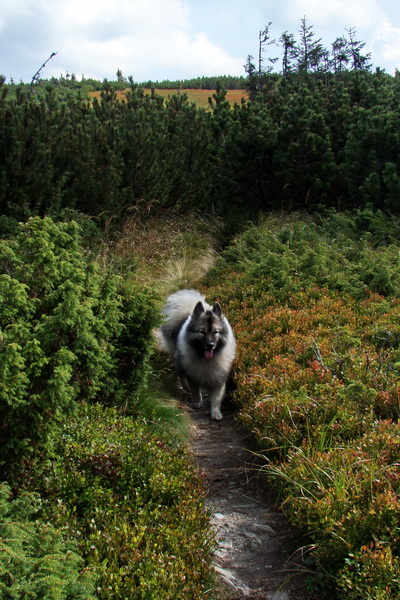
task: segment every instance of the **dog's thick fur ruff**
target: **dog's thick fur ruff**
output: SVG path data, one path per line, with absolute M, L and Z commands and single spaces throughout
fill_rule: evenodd
M 224 315 L 218 302 L 211 307 L 202 295 L 193 290 L 182 290 L 173 294 L 168 298 L 164 311 L 166 321 L 159 331 L 160 346 L 174 358 L 176 369 L 184 387 L 190 390 L 194 407 L 201 407 L 203 403 L 202 390 L 206 390 L 210 398 L 211 410 L 211 417 L 216 420 L 222 419 L 221 404 L 225 392 L 225 388 L 235 354 L 235 339 L 231 326 Z

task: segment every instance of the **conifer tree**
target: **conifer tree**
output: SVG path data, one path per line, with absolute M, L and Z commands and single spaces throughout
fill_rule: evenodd
M 249 93 L 252 99 L 259 89 L 258 77 L 254 61 L 254 57 L 252 55 L 248 55 L 246 63 L 244 66 L 245 71 L 247 74 L 246 84 L 246 88 Z
M 348 43 L 345 37 L 341 36 L 336 38 L 332 45 L 332 58 L 331 63 L 336 74 L 340 74 L 345 69 L 348 64 L 350 60 L 350 53 Z
M 300 42 L 298 46 L 298 61 L 297 65 L 299 71 L 307 73 L 310 69 L 316 70 L 315 68 L 319 61 L 322 50 L 321 39 L 314 40 L 315 34 L 311 25 L 308 25 L 306 17 L 301 18 L 301 26 L 299 31 L 300 35 Z
M 274 154 L 274 165 L 275 177 L 279 183 L 281 195 L 285 209 L 302 206 L 312 206 L 319 203 L 329 203 L 337 171 L 323 107 L 324 85 L 320 85 L 311 90 L 304 84 L 298 90 L 296 94 L 292 94 L 284 108 L 281 116 L 279 129 L 277 133 L 277 145 Z
M 274 44 L 277 42 L 275 40 L 270 38 L 269 32 L 272 22 L 269 22 L 267 26 L 263 30 L 259 32 L 259 52 L 258 67 L 259 87 L 260 90 L 262 86 L 263 75 L 272 71 L 273 66 L 277 61 L 279 59 L 269 57 L 268 61 L 270 64 L 266 70 L 263 67 L 263 61 L 264 63 L 263 54 L 264 46 L 267 45 L 269 46 Z
M 279 40 L 282 44 L 283 48 L 282 71 L 283 75 L 287 75 L 294 70 L 294 62 L 296 59 L 298 54 L 298 50 L 296 46 L 296 42 L 293 34 L 290 34 L 286 31 L 282 33 L 282 34 Z
M 363 42 L 356 40 L 356 32 L 355 28 L 351 28 L 347 30 L 349 40 L 348 41 L 349 52 L 352 66 L 352 70 L 357 71 L 370 71 L 372 64 L 369 62 L 371 58 L 371 52 L 364 55 L 361 52 L 365 46 L 365 42 Z

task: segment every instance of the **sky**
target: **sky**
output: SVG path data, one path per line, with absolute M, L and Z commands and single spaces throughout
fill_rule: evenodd
M 88 78 L 116 80 L 117 69 L 137 82 L 187 79 L 215 75 L 245 75 L 244 65 L 249 54 L 254 56 L 257 62 L 259 33 L 271 21 L 270 37 L 278 39 L 283 32 L 293 33 L 298 41 L 301 21 L 304 16 L 316 35 L 328 49 L 335 39 L 346 34 L 346 29 L 355 28 L 357 40 L 365 42 L 364 53 L 371 52 L 373 67 L 379 67 L 393 76 L 400 63 L 400 3 L 395 0 L 100 0 L 0 0 L 0 74 L 5 76 L 7 82 L 30 82 L 37 71 L 52 53 L 56 53 L 41 72 L 43 79 L 74 74 L 77 79 Z M 281 57 L 281 49 L 270 46 L 263 58 Z M 276 67 L 280 71 L 280 60 Z

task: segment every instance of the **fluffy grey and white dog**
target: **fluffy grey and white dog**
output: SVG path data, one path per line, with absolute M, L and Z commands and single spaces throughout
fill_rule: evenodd
M 206 391 L 210 399 L 211 409 L 211 419 L 222 420 L 221 403 L 225 392 L 225 388 L 235 354 L 235 339 L 231 326 L 222 312 L 220 304 L 216 301 L 212 307 L 208 304 L 203 296 L 196 291 L 184 289 L 177 292 L 168 297 L 164 312 L 166 320 L 159 331 L 161 347 L 174 358 L 176 369 L 184 387 L 191 392 L 193 407 L 198 408 L 203 405 L 202 390 Z

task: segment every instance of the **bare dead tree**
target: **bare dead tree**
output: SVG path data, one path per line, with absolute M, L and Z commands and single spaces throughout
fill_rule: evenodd
M 41 72 L 46 66 L 49 61 L 59 53 L 57 52 L 52 52 L 52 54 L 50 56 L 42 65 L 37 71 L 32 78 L 30 85 L 31 90 L 32 89 L 35 82 L 38 81 L 39 81 Z

